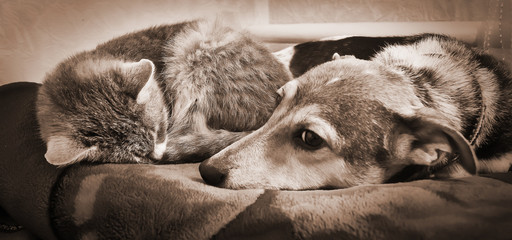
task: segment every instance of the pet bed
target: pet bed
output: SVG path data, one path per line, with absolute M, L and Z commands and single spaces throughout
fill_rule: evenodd
M 82 164 L 64 168 L 57 168 L 46 163 L 44 158 L 45 146 L 38 136 L 34 108 L 35 98 L 39 83 L 14 83 L 0 87 L 1 130 L 0 137 L 0 206 L 12 219 L 38 238 L 51 239 L 224 239 L 460 239 L 510 239 L 512 223 L 512 173 L 496 174 L 444 180 L 425 180 L 403 183 L 364 186 L 335 190 L 299 191 L 249 190 L 233 190 L 216 188 L 205 184 L 198 173 L 198 164 L 159 165 L 131 164 Z

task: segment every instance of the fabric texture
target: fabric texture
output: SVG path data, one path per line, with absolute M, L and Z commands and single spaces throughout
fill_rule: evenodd
M 507 239 L 512 225 L 512 177 L 508 176 L 509 183 L 485 177 L 474 177 L 446 180 L 425 180 L 405 183 L 367 186 L 327 191 L 291 191 L 247 190 L 237 191 L 212 187 L 204 184 L 199 175 L 196 164 L 158 166 L 152 165 L 114 165 L 74 166 L 67 170 L 54 190 L 51 200 L 50 216 L 57 235 L 63 239 L 85 238 L 102 239 L 208 239 L 214 236 L 219 239 L 238 239 L 250 237 L 265 239 L 271 238 L 280 239 L 467 239 Z

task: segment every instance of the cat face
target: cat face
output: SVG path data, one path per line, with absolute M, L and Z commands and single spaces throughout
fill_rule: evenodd
M 48 162 L 55 165 L 64 165 L 84 160 L 96 162 L 154 162 L 162 158 L 167 142 L 168 112 L 164 102 L 163 95 L 155 79 L 155 65 L 150 61 L 144 59 L 135 63 L 128 63 L 115 60 L 107 60 L 75 57 L 60 65 L 54 73 L 48 76 L 39 92 L 37 107 L 41 134 L 47 145 L 47 151 L 45 155 Z

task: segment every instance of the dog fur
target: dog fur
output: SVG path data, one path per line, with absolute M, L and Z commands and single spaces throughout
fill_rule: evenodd
M 337 57 L 332 61 L 319 64 L 301 75 L 301 71 L 293 71 L 293 57 L 289 66 L 298 78 L 286 84 L 277 92 L 282 96 L 282 100 L 267 123 L 261 128 L 221 151 L 200 165 L 200 173 L 206 182 L 220 187 L 231 188 L 305 189 L 338 188 L 403 180 L 421 171 L 428 172 L 427 177 L 459 177 L 482 172 L 507 172 L 512 162 L 512 82 L 510 74 L 501 63 L 461 42 L 442 35 L 424 34 L 409 37 L 387 38 L 357 38 L 376 43 L 366 49 L 336 48 L 340 55 L 354 55 L 355 57 Z M 303 65 L 311 66 L 316 64 L 310 62 Z

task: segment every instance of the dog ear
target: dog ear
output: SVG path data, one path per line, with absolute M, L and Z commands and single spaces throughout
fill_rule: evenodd
M 398 126 L 396 134 L 393 140 L 394 151 L 397 157 L 405 161 L 406 164 L 433 166 L 438 164 L 445 160 L 443 152 L 459 155 L 460 163 L 465 170 L 471 174 L 477 174 L 476 163 L 477 159 L 473 149 L 470 144 L 461 133 L 452 128 L 443 120 L 430 114 L 420 114 L 414 117 L 404 119 L 403 123 Z
M 341 59 L 341 56 L 336 52 L 335 52 L 332 57 L 332 60 L 337 60 Z
M 340 56 L 339 53 L 335 52 L 332 57 L 332 60 L 336 60 L 347 59 L 352 58 L 350 59 L 355 59 L 357 58 L 353 55 L 348 55 Z

